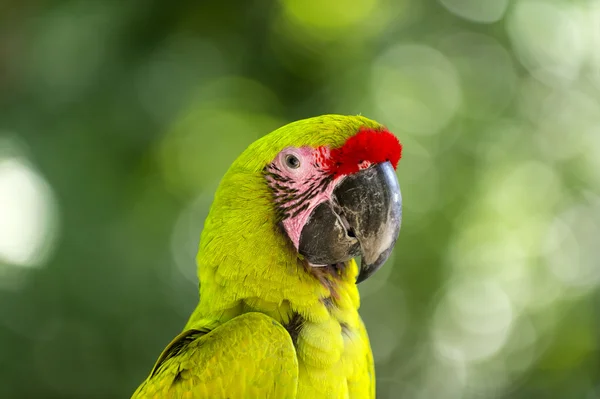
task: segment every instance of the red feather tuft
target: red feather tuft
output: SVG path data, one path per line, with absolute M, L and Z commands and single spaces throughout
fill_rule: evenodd
M 348 139 L 343 146 L 331 150 L 329 159 L 328 159 L 324 168 L 335 176 L 346 175 L 354 173 L 367 166 L 388 161 L 390 162 L 395 170 L 401 157 L 402 146 L 398 139 L 386 129 L 378 130 L 367 128 L 361 128 L 358 133 Z

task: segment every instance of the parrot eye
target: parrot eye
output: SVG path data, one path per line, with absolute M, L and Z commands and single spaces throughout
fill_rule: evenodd
M 300 166 L 300 161 L 295 155 L 289 154 L 285 157 L 285 163 L 288 168 L 293 169 L 298 169 Z

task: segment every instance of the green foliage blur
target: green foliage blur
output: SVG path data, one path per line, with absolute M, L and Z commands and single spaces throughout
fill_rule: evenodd
M 326 113 L 361 114 L 385 123 L 401 139 L 405 149 L 398 170 L 404 201 L 404 223 L 393 257 L 379 273 L 361 286 L 363 314 L 374 350 L 379 398 L 442 399 L 479 398 L 600 398 L 600 2 L 592 0 L 302 0 L 142 1 L 1 1 L 0 6 L 0 398 L 126 398 L 146 376 L 163 348 L 181 329 L 198 300 L 194 259 L 200 232 L 215 188 L 230 163 L 254 140 L 289 121 Z

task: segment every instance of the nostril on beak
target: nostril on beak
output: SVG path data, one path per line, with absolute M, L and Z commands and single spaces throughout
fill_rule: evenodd
M 347 236 L 351 238 L 356 238 L 356 235 L 354 230 L 350 225 L 347 219 L 344 214 L 340 212 L 338 215 L 341 222 L 346 231 Z

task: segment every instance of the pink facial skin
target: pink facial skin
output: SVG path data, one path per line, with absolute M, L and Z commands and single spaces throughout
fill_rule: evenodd
M 334 177 L 322 168 L 330 153 L 327 147 L 314 148 L 310 147 L 287 147 L 280 152 L 266 169 L 267 180 L 274 193 L 276 204 L 283 213 L 283 226 L 296 249 L 298 249 L 301 232 L 310 215 L 318 204 L 331 200 L 333 190 L 344 176 Z M 296 157 L 300 164 L 295 168 L 289 164 L 289 157 Z M 361 165 L 361 169 L 369 165 Z
M 398 139 L 385 128 L 376 129 L 363 127 L 340 147 L 332 149 L 325 147 L 288 147 L 282 150 L 265 169 L 265 175 L 274 195 L 274 200 L 284 228 L 294 246 L 298 250 L 301 233 L 314 209 L 320 204 L 331 200 L 334 189 L 345 176 L 366 169 L 372 165 L 388 161 L 395 169 L 401 157 L 402 146 Z

